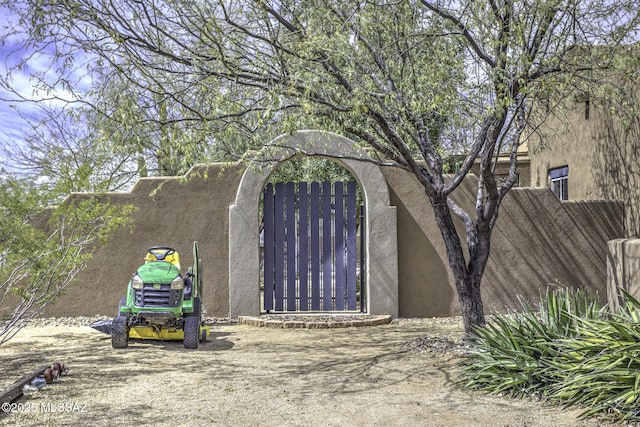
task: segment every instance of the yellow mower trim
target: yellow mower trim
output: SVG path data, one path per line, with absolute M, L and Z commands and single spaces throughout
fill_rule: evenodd
M 131 327 L 129 331 L 129 338 L 136 339 L 172 340 L 184 340 L 184 331 L 180 329 L 178 330 L 170 330 L 166 328 L 162 328 L 158 331 L 154 330 L 154 328 L 149 326 L 138 326 L 134 327 Z M 211 336 L 210 326 L 206 325 L 204 326 L 200 326 L 199 337 L 202 337 L 202 330 L 206 331 L 206 336 L 207 340 Z

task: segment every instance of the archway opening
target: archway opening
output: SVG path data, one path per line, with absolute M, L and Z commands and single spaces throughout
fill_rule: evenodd
M 363 227 L 365 211 L 362 192 L 353 175 L 339 163 L 324 158 L 312 157 L 298 157 L 282 163 L 271 173 L 262 193 L 260 207 L 260 279 L 261 313 L 307 312 L 366 312 L 367 308 L 364 282 L 365 250 Z
M 236 196 L 235 203 L 229 207 L 229 313 L 230 317 L 247 316 L 256 316 L 260 314 L 260 276 L 259 231 L 260 223 L 259 206 L 262 192 L 275 166 L 300 154 L 317 157 L 321 156 L 334 159 L 352 174 L 362 189 L 363 198 L 367 207 L 364 227 L 366 263 L 364 270 L 367 314 L 398 316 L 398 287 L 397 226 L 396 207 L 390 204 L 390 195 L 385 178 L 380 168 L 369 157 L 366 151 L 356 146 L 354 142 L 342 136 L 328 132 L 307 130 L 281 136 L 271 141 L 259 152 L 244 171 Z

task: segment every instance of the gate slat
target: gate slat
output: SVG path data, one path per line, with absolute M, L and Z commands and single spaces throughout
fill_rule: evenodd
M 298 247 L 298 264 L 299 286 L 299 311 L 308 311 L 309 307 L 308 300 L 308 275 L 309 271 L 308 250 L 309 241 L 308 237 L 308 187 L 306 182 L 300 182 L 298 190 L 299 206 L 298 229 L 299 242 Z
M 266 312 L 273 310 L 274 287 L 274 210 L 273 184 L 268 184 L 264 190 L 263 201 L 264 210 L 263 217 L 264 271 L 263 277 L 264 279 L 264 309 Z
M 344 271 L 345 257 L 344 208 L 344 187 L 343 182 L 335 182 L 334 186 L 335 202 L 335 206 L 334 211 L 335 215 L 334 234 L 335 260 L 335 310 L 345 310 L 345 269 Z
M 356 183 L 350 180 L 347 184 L 347 242 L 347 310 L 356 310 L 357 286 L 356 275 L 357 271 L 356 267 L 357 259 L 356 229 L 357 225 L 356 220 L 357 213 L 356 208 Z
M 311 186 L 310 209 L 310 225 L 311 245 L 310 249 L 311 255 L 311 294 L 312 310 L 320 310 L 320 240 L 319 229 L 320 207 L 320 186 L 318 182 L 312 182 Z
M 274 238 L 275 260 L 275 282 L 274 286 L 275 300 L 275 310 L 279 311 L 283 311 L 284 283 L 284 220 L 283 197 L 284 199 L 283 183 L 276 183 L 275 188 L 274 213 Z
M 328 311 L 332 311 L 332 272 L 333 256 L 331 244 L 332 236 L 332 206 L 331 182 L 322 182 L 322 220 L 323 228 L 322 251 L 322 284 L 323 290 L 322 294 L 323 304 L 323 310 Z
M 294 183 L 290 182 L 285 185 L 286 213 L 286 251 L 285 255 L 287 263 L 287 276 L 286 289 L 287 311 L 296 311 L 296 272 L 297 256 L 296 241 L 295 194 L 295 188 Z
M 367 296 L 366 291 L 367 285 L 365 281 L 366 275 L 365 253 L 366 243 L 366 230 L 365 209 L 363 205 L 360 205 L 359 208 L 360 230 L 360 254 L 359 258 L 360 270 L 359 277 L 360 275 L 360 310 L 365 313 Z

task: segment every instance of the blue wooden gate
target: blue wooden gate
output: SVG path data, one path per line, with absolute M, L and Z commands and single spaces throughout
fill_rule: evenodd
M 356 183 L 352 181 L 347 183 L 339 182 L 285 183 L 267 184 L 263 196 L 263 234 L 264 312 L 319 311 L 364 311 L 364 295 L 361 290 L 363 259 L 358 249 L 357 222 L 358 216 L 362 217 L 365 209 L 357 206 Z

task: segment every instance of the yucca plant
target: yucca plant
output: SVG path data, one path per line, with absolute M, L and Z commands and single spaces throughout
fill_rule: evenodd
M 577 319 L 584 317 L 597 320 L 602 314 L 602 310 L 596 299 L 581 291 L 549 290 L 542 300 L 539 310 L 534 310 L 527 302 L 521 301 L 521 311 L 496 316 L 484 326 L 476 329 L 471 350 L 466 360 L 461 382 L 464 387 L 517 396 L 527 395 L 533 393 L 540 394 L 552 379 L 546 369 L 548 360 L 552 360 L 560 350 L 559 340 L 575 336 L 577 332 Z
M 640 335 L 640 302 L 623 291 L 624 304 L 620 313 L 611 314 L 605 319 L 595 320 L 581 319 L 580 335 L 572 339 L 565 339 L 560 341 L 561 352 L 550 362 L 548 371 L 553 373 L 555 381 L 549 388 L 549 398 L 570 405 L 581 405 L 589 408 L 582 415 L 605 414 L 621 420 L 640 420 Z
M 533 331 L 531 327 L 535 325 L 526 321 L 526 317 L 515 314 L 511 316 L 499 316 L 481 328 L 476 329 L 470 353 L 467 358 L 463 375 L 464 387 L 483 390 L 495 393 L 504 393 L 515 396 L 521 396 L 535 392 L 541 382 L 540 376 L 539 361 L 541 354 L 540 347 L 548 348 L 548 344 L 543 337 L 543 331 Z
M 527 303 L 522 303 L 522 311 L 495 316 L 487 325 L 476 329 L 470 352 L 466 357 L 459 384 L 466 388 L 517 396 L 534 394 L 565 405 L 581 405 L 588 408 L 582 415 L 606 414 L 618 420 L 640 419 L 640 341 L 640 302 L 626 293 L 622 295 L 624 301 L 621 313 L 613 314 L 599 304 L 596 298 L 581 291 L 554 290 L 546 293 L 539 310 L 534 310 Z
M 610 349 L 610 339 L 615 340 L 614 336 L 605 339 L 606 343 L 602 339 L 588 340 L 580 344 L 579 350 L 569 357 L 561 357 L 553 362 L 553 369 L 557 376 L 557 382 L 549 387 L 548 397 L 567 405 L 580 405 L 588 408 L 582 415 L 586 416 L 596 414 L 607 414 L 621 420 L 634 419 L 640 419 L 640 412 L 638 408 L 640 401 L 640 391 L 639 387 L 640 379 L 640 344 L 636 342 L 617 343 L 615 351 Z M 571 340 L 565 343 L 568 351 L 577 344 L 578 340 Z M 575 358 L 575 353 L 583 355 Z

